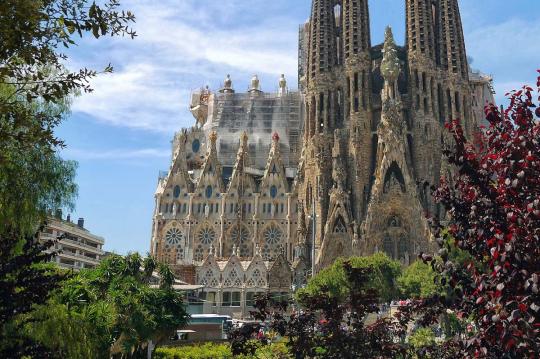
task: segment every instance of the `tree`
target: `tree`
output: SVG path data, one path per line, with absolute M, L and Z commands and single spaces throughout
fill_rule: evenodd
M 187 316 L 182 295 L 173 289 L 174 277 L 166 265 L 156 263 L 152 258 L 143 259 L 136 253 L 124 257 L 113 255 L 103 260 L 97 268 L 92 270 L 84 270 L 66 282 L 47 304 L 38 307 L 35 313 L 31 314 L 26 330 L 59 357 L 80 358 L 101 358 L 122 355 L 129 357 L 145 357 L 144 350 L 148 341 L 152 340 L 158 344 L 186 323 Z M 159 284 L 157 277 L 155 273 L 159 273 Z
M 429 264 L 427 264 L 421 261 L 416 261 L 404 270 L 403 274 L 397 279 L 398 285 L 401 293 L 404 298 L 424 298 L 429 297 L 437 293 L 440 289 L 436 283 L 436 273 Z
M 5 150 L 14 142 L 16 151 L 23 151 L 36 145 L 52 148 L 62 145 L 62 141 L 55 137 L 53 130 L 62 121 L 62 117 L 39 111 L 35 113 L 27 104 L 39 103 L 56 104 L 77 91 L 90 92 L 88 80 L 97 75 L 96 71 L 85 69 L 75 72 L 66 71 L 63 64 L 68 57 L 59 50 L 76 44 L 75 37 L 90 33 L 96 38 L 107 35 L 127 35 L 134 38 L 135 34 L 127 25 L 134 20 L 134 15 L 129 12 L 117 11 L 120 5 L 118 0 L 106 0 L 102 6 L 88 0 L 5 0 L 0 3 L 0 85 L 7 85 L 11 87 L 9 94 L 0 100 L 1 125 L 0 130 L 0 165 L 9 160 Z M 112 71 L 112 67 L 107 66 L 104 71 L 108 72 Z
M 376 289 L 382 300 L 387 301 L 397 298 L 398 294 L 396 283 L 397 279 L 401 273 L 401 264 L 391 259 L 385 254 L 380 252 L 371 256 L 365 257 L 354 257 L 347 259 L 338 259 L 329 267 L 323 269 L 314 277 L 310 280 L 305 288 L 298 291 L 297 299 L 301 299 L 304 294 L 312 296 L 320 292 L 325 288 L 329 296 L 335 297 L 339 300 L 345 299 L 352 283 L 349 282 L 345 268 L 347 262 L 355 268 L 364 268 L 369 270 L 369 281 L 364 285 L 369 285 L 371 288 Z
M 486 118 L 489 122 L 489 128 L 479 134 L 475 144 L 468 143 L 457 120 L 447 125 L 455 140 L 455 147 L 445 151 L 450 163 L 457 168 L 452 183 L 444 179 L 434 193 L 436 200 L 443 205 L 449 216 L 450 223 L 448 228 L 442 224 L 436 224 L 438 241 L 443 247 L 440 252 L 443 263 L 433 265 L 448 282 L 448 287 L 454 291 L 453 301 L 442 300 L 444 310 L 449 307 L 456 310 L 459 317 L 471 318 L 476 329 L 468 339 L 459 343 L 461 355 L 468 357 L 507 358 L 535 358 L 540 350 L 540 298 L 539 294 L 540 256 L 540 127 L 538 120 L 540 111 L 533 102 L 533 88 L 526 86 L 521 90 L 510 92 L 510 105 L 503 111 L 492 105 L 486 107 Z M 468 253 L 476 263 L 469 262 L 464 269 L 456 264 L 448 257 L 449 246 L 454 246 Z M 423 255 L 424 260 L 429 261 L 429 256 Z M 540 76 L 537 85 L 540 92 Z
M 287 345 L 291 353 L 297 358 L 397 358 L 405 356 L 409 347 L 399 339 L 404 337 L 410 317 L 406 313 L 397 318 L 381 318 L 370 324 L 366 324 L 369 315 L 373 315 L 379 312 L 381 299 L 372 282 L 372 266 L 357 267 L 350 261 L 340 261 L 345 277 L 346 289 L 339 297 L 322 284 L 319 291 L 304 291 L 298 295 L 303 309 L 287 316 L 288 303 L 273 300 L 270 296 L 256 298 L 255 310 L 252 314 L 258 320 L 269 320 L 271 329 L 288 338 Z M 253 347 L 250 340 L 257 329 L 255 326 L 252 330 L 241 329 L 234 331 L 231 336 L 231 345 L 233 354 L 249 354 Z
M 119 6 L 118 0 L 110 0 L 99 6 L 86 0 L 5 0 L 0 2 L 0 259 L 0 291 L 0 311 L 3 316 L 0 326 L 0 357 L 17 357 L 25 355 L 48 357 L 42 346 L 21 332 L 25 315 L 33 309 L 32 305 L 45 303 L 63 279 L 62 275 L 44 268 L 41 264 L 51 259 L 52 255 L 41 252 L 51 248 L 52 243 L 38 244 L 36 233 L 50 211 L 65 207 L 72 207 L 76 193 L 74 181 L 76 164 L 61 160 L 56 152 L 64 145 L 54 134 L 55 127 L 69 114 L 70 97 L 76 93 L 92 91 L 87 81 L 98 72 L 86 69 L 74 72 L 67 71 L 63 65 L 68 58 L 58 49 L 75 45 L 75 38 L 89 32 L 96 37 L 104 35 L 135 35 L 126 25 L 135 19 L 132 14 L 117 11 Z M 113 69 L 108 65 L 104 71 L 109 73 Z

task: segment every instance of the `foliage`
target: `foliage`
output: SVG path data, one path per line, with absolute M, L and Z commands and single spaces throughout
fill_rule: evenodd
M 310 280 L 305 288 L 298 291 L 297 298 L 302 303 L 301 298 L 306 295 L 311 296 L 315 295 L 323 290 L 327 292 L 329 296 L 338 298 L 341 301 L 345 299 L 349 292 L 351 284 L 348 279 L 344 266 L 347 262 L 355 268 L 365 268 L 369 271 L 368 287 L 377 290 L 382 300 L 387 301 L 394 299 L 398 296 L 398 291 L 396 285 L 396 280 L 401 273 L 401 264 L 391 259 L 385 254 L 380 252 L 371 256 L 365 257 L 353 257 L 346 260 L 341 258 L 337 260 L 330 266 L 321 270 L 317 275 Z
M 160 359 L 217 359 L 215 358 L 224 359 L 234 358 L 233 357 L 231 350 L 228 344 L 221 344 L 205 343 L 201 345 L 188 346 L 169 348 L 158 348 L 154 351 L 153 358 Z
M 459 317 L 472 319 L 475 329 L 470 338 L 459 343 L 462 357 L 509 358 L 536 357 L 540 349 L 540 297 L 538 292 L 540 269 L 540 125 L 535 116 L 540 117 L 540 111 L 533 102 L 533 89 L 527 86 L 519 91 L 510 93 L 510 106 L 502 112 L 493 105 L 486 107 L 486 118 L 490 124 L 489 128 L 478 136 L 475 145 L 468 143 L 458 122 L 452 122 L 448 126 L 455 140 L 455 148 L 446 151 L 449 162 L 457 168 L 454 178 L 444 179 L 434 193 L 436 200 L 443 205 L 450 217 L 450 226 L 446 232 L 440 223 L 437 227 L 438 242 L 443 246 L 440 252 L 442 263 L 433 262 L 434 266 L 448 282 L 448 288 L 453 291 L 452 301 L 441 298 L 442 308 L 449 307 L 456 310 Z M 456 265 L 449 257 L 448 240 L 453 245 L 469 253 L 476 263 L 466 263 L 466 268 Z M 432 257 L 424 255 L 424 261 L 431 261 Z M 540 91 L 540 77 L 537 83 Z
M 414 349 L 420 349 L 424 347 L 431 346 L 435 344 L 435 334 L 431 328 L 418 328 L 413 334 L 409 336 L 408 341 Z
M 13 88 L 9 95 L 0 98 L 0 164 L 7 160 L 5 155 L 5 143 L 16 142 L 18 152 L 35 146 L 54 148 L 63 143 L 54 136 L 53 130 L 62 120 L 61 116 L 39 111 L 35 114 L 26 104 L 35 102 L 60 103 L 69 95 L 79 91 L 91 92 L 88 81 L 98 73 L 85 68 L 75 72 L 66 71 L 63 65 L 67 57 L 60 49 L 76 45 L 75 39 L 89 33 L 96 38 L 106 35 L 136 35 L 126 26 L 135 19 L 132 13 L 117 10 L 120 5 L 118 0 L 105 0 L 101 6 L 87 0 L 5 0 L 0 3 L 0 33 L 2 37 L 0 43 L 0 85 L 6 85 Z M 107 65 L 105 72 L 113 71 L 111 67 Z
M 436 345 L 435 334 L 431 328 L 419 328 L 408 337 L 408 341 L 411 347 L 410 351 L 415 358 L 434 358 L 430 352 Z
M 85 270 L 67 281 L 53 299 L 44 306 L 38 307 L 26 329 L 60 357 L 79 358 L 102 358 L 117 354 L 142 355 L 147 341 L 152 340 L 157 343 L 170 336 L 172 332 L 185 324 L 187 316 L 183 302 L 182 295 L 173 289 L 170 270 L 167 266 L 155 262 L 150 258 L 143 259 L 137 254 L 131 254 L 126 257 L 113 255 L 103 260 L 95 270 Z M 161 280 L 158 287 L 151 286 L 151 278 L 154 270 L 159 271 Z M 72 337 L 76 339 L 87 338 L 80 342 L 78 346 L 73 345 Z
M 436 283 L 436 273 L 431 266 L 421 261 L 416 261 L 404 270 L 402 275 L 397 280 L 400 291 L 404 298 L 425 298 L 436 294 L 440 289 Z
M 36 357 L 48 357 L 50 353 L 46 353 L 41 345 L 22 333 L 21 329 L 26 323 L 26 317 L 33 305 L 44 304 L 52 291 L 59 286 L 63 276 L 43 268 L 40 264 L 51 260 L 52 254 L 42 254 L 42 250 L 50 250 L 53 243 L 39 244 L 34 234 L 50 210 L 67 207 L 72 209 L 77 190 L 74 182 L 76 164 L 59 158 L 57 152 L 64 143 L 54 135 L 54 130 L 69 113 L 70 97 L 78 93 L 91 91 L 87 81 L 98 73 L 87 69 L 69 73 L 64 66 L 67 58 L 58 48 L 75 45 L 75 38 L 89 32 L 94 36 L 135 34 L 125 26 L 134 19 L 133 14 L 118 12 L 119 0 L 107 0 L 100 6 L 85 0 L 2 0 L 0 4 L 0 245 L 0 278 L 1 282 L 0 309 L 3 317 L 0 326 L 0 357 L 18 357 L 24 355 L 32 355 Z M 104 72 L 113 71 L 108 65 Z
M 65 279 L 65 275 L 57 271 L 49 265 L 43 264 L 51 259 L 54 255 L 44 251 L 51 247 L 53 243 L 39 243 L 36 235 L 26 237 L 22 242 L 20 231 L 3 229 L 0 233 L 0 324 L 0 357 L 19 357 L 25 355 L 45 356 L 47 351 L 42 345 L 34 342 L 28 337 L 20 334 L 20 328 L 26 322 L 18 317 L 29 313 L 32 309 L 33 304 L 41 304 L 46 302 L 50 295 L 50 291 L 58 286 Z
M 273 343 L 267 346 L 257 345 L 257 349 L 253 355 L 243 355 L 233 356 L 232 352 L 228 344 L 220 344 L 206 343 L 199 345 L 165 348 L 159 348 L 154 351 L 153 358 L 158 359 L 227 359 L 231 358 L 240 359 L 287 359 L 292 358 L 288 353 L 287 348 L 284 343 L 278 342 L 280 343 Z
M 294 358 L 358 358 L 399 357 L 407 353 L 407 346 L 398 339 L 404 337 L 410 317 L 405 313 L 396 318 L 385 318 L 377 320 L 372 324 L 366 325 L 366 318 L 379 312 L 378 302 L 382 301 L 372 283 L 372 266 L 356 267 L 349 261 L 340 261 L 345 275 L 346 291 L 342 297 L 335 296 L 328 288 L 321 286 L 321 291 L 312 293 L 305 291 L 299 294 L 299 299 L 304 306 L 303 310 L 287 315 L 288 302 L 275 302 L 270 296 L 263 296 L 256 299 L 255 304 L 256 311 L 251 314 L 258 320 L 269 320 L 270 329 L 276 331 L 280 336 L 288 338 L 287 347 Z M 236 330 L 231 333 L 231 340 L 234 354 L 249 353 L 250 349 L 249 340 L 256 333 L 257 327 L 250 331 Z M 244 348 L 239 344 L 249 344 Z

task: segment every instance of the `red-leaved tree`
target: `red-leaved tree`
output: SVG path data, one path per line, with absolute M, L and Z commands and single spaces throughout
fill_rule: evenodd
M 443 264 L 438 267 L 443 270 L 451 288 L 458 292 L 451 304 L 461 317 L 473 319 L 475 329 L 470 337 L 460 343 L 462 355 L 472 357 L 505 358 L 537 358 L 540 352 L 540 298 L 539 293 L 540 261 L 540 125 L 538 121 L 540 110 L 534 103 L 532 87 L 525 86 L 522 90 L 509 93 L 510 103 L 506 110 L 500 110 L 494 105 L 487 106 L 485 112 L 489 127 L 479 134 L 477 143 L 473 145 L 466 140 L 461 126 L 455 121 L 447 125 L 455 140 L 455 147 L 445 152 L 450 163 L 456 166 L 456 172 L 452 181 L 443 180 L 434 193 L 435 198 L 447 211 L 449 224 L 439 225 L 437 234 L 440 244 L 449 242 L 472 255 L 475 261 L 468 264 L 465 271 L 457 269 L 455 263 L 451 263 L 446 249 L 442 249 Z M 540 93 L 540 76 L 537 85 Z

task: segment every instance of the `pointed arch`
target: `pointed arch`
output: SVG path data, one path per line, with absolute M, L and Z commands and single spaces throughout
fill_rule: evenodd
M 240 288 L 243 286 L 244 278 L 244 272 L 240 263 L 237 257 L 232 257 L 226 265 L 223 272 L 223 287 L 231 287 Z
M 406 192 L 405 181 L 402 171 L 398 164 L 394 161 L 390 166 L 387 171 L 384 178 L 384 192 L 388 192 L 389 187 L 396 181 L 399 183 L 402 192 Z
M 340 216 L 342 215 L 338 216 L 334 223 L 333 228 L 333 233 L 336 234 L 346 234 L 347 232 L 347 228 L 344 220 L 342 216 Z

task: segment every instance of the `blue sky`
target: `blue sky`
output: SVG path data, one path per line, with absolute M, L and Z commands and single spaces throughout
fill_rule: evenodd
M 57 130 L 68 146 L 61 155 L 79 162 L 77 181 L 79 189 L 76 212 L 71 217 L 85 217 L 87 228 L 106 239 L 105 249 L 119 253 L 134 251 L 146 253 L 149 247 L 155 188 L 159 171 L 169 168 L 170 144 L 174 132 L 195 123 L 188 110 L 189 93 L 205 84 L 216 90 L 227 73 L 231 73 L 236 90 L 245 90 L 253 73 L 259 74 L 263 90 L 274 91 L 280 74 L 285 73 L 292 88 L 296 88 L 298 26 L 309 17 L 311 0 L 121 0 L 123 7 L 133 11 L 138 18 L 134 27 L 139 35 L 134 41 L 126 38 L 84 39 L 70 53 L 69 67 L 74 69 L 84 67 L 102 69 L 110 62 L 115 68 L 115 74 L 101 76 L 92 82 L 96 93 L 83 95 L 74 101 L 72 117 Z M 498 102 L 502 101 L 507 91 L 533 81 L 540 64 L 540 0 L 464 0 L 460 1 L 468 53 L 474 59 L 472 66 L 494 76 Z M 370 0 L 372 43 L 382 42 L 385 26 L 392 25 L 398 43 L 404 44 L 404 0 Z

